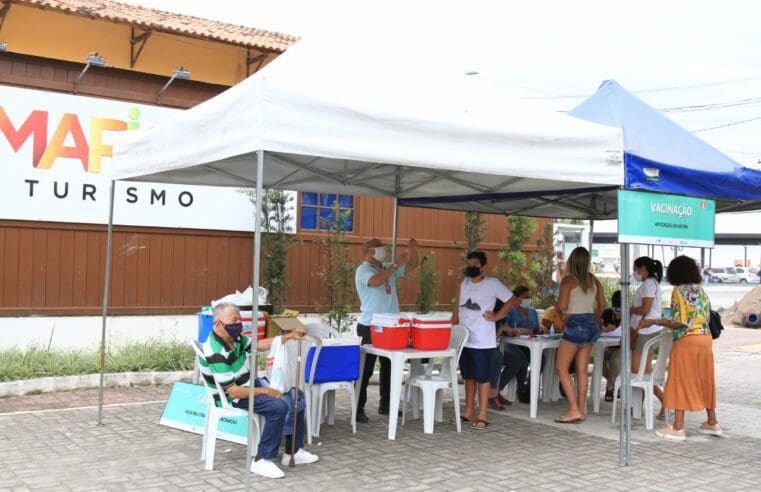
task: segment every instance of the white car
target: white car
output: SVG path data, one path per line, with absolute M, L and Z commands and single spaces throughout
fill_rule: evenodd
M 759 283 L 760 278 L 757 272 L 752 271 L 756 269 L 740 267 L 734 267 L 734 281 L 741 283 Z

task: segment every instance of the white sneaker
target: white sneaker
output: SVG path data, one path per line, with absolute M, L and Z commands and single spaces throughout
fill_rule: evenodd
M 261 459 L 257 461 L 254 459 L 251 464 L 251 472 L 266 478 L 275 479 L 282 478 L 286 475 L 273 461 L 265 459 Z
M 706 422 L 700 426 L 698 431 L 700 434 L 716 436 L 722 436 L 724 431 L 722 427 L 718 424 L 710 425 Z
M 656 430 L 656 435 L 665 439 L 675 441 L 686 441 L 686 432 L 684 429 L 678 430 L 673 429 L 673 425 L 669 425 L 669 426 Z
M 319 457 L 315 454 L 309 452 L 302 448 L 302 449 L 297 450 L 294 457 L 296 465 L 305 464 L 310 464 L 318 461 Z M 284 466 L 289 466 L 291 459 L 291 455 L 288 453 L 284 453 L 280 463 Z

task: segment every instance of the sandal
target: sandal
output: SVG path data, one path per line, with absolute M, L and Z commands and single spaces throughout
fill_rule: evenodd
M 604 400 L 607 402 L 611 402 L 615 399 L 614 398 L 613 390 L 606 390 Z
M 490 424 L 489 422 L 484 420 L 479 419 L 475 419 L 477 420 L 474 420 L 471 426 L 473 429 L 478 430 L 483 430 L 487 428 Z
M 500 394 L 498 394 L 496 398 L 503 406 L 508 406 L 512 405 L 512 402 L 506 399 Z
M 562 416 L 561 416 L 554 419 L 555 424 L 556 423 L 565 424 L 577 424 L 583 421 L 585 419 L 581 418 L 570 418 Z
M 496 397 L 494 398 L 489 398 L 488 403 L 488 407 L 493 410 L 498 411 L 503 411 L 506 409 Z

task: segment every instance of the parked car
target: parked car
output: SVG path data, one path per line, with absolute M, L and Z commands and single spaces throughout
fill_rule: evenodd
M 735 281 L 741 283 L 759 283 L 760 278 L 757 272 L 754 273 L 752 268 L 736 267 L 734 276 Z
M 729 269 L 719 267 L 715 267 L 711 269 L 711 283 L 720 283 L 729 282 L 733 281 L 734 276 L 732 271 L 731 275 L 727 270 Z

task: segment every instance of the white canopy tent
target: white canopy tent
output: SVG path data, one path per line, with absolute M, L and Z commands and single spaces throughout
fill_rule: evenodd
M 114 156 L 112 179 L 224 186 L 255 186 L 259 198 L 264 187 L 347 194 L 385 195 L 396 199 L 481 193 L 512 192 L 535 196 L 536 215 L 589 217 L 587 209 L 543 196 L 601 192 L 619 187 L 623 180 L 621 131 L 530 106 L 511 96 L 510 91 L 464 74 L 409 63 L 358 49 L 338 55 L 333 45 L 326 59 L 327 46 L 302 41 L 254 76 L 159 127 L 128 134 Z M 111 250 L 110 242 L 112 227 L 110 222 L 103 313 L 101 358 L 104 356 Z M 260 225 L 257 220 L 254 235 L 254 292 L 259 287 Z M 250 438 L 246 466 L 250 466 L 252 448 Z M 396 206 L 393 231 L 396 238 Z M 102 384 L 99 420 L 102 416 Z

